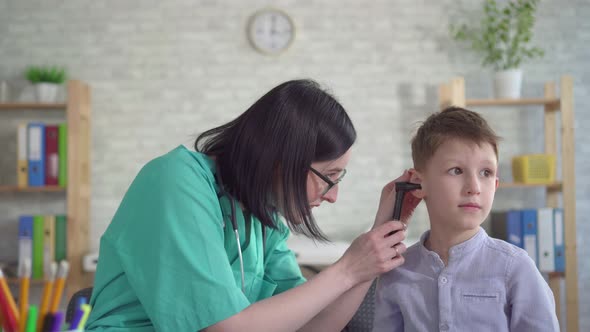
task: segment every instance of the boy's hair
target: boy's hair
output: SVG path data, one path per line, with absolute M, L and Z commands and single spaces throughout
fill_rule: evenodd
M 414 166 L 417 170 L 423 170 L 428 161 L 442 144 L 451 139 L 458 139 L 478 144 L 489 143 L 492 147 L 498 159 L 498 150 L 497 146 L 500 138 L 491 128 L 483 117 L 477 113 L 463 108 L 451 106 L 439 112 L 432 114 L 422 124 L 411 141 L 412 155 Z

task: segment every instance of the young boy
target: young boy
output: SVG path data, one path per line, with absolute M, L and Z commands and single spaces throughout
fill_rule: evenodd
M 406 250 L 404 264 L 382 276 L 377 285 L 373 331 L 559 331 L 552 292 L 532 261 L 524 250 L 500 240 L 490 238 L 480 226 L 490 211 L 498 184 L 497 170 L 498 164 L 497 136 L 482 117 L 474 112 L 456 107 L 451 107 L 429 117 L 421 126 L 412 141 L 412 154 L 414 165 L 410 181 L 421 184 L 422 189 L 411 193 L 425 201 L 430 219 L 430 230 L 423 234 L 420 241 Z

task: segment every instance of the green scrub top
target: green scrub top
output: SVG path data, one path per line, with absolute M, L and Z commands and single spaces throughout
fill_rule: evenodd
M 262 226 L 256 217 L 245 217 L 236 203 L 236 212 L 245 271 L 245 294 L 241 288 L 241 276 L 237 245 L 230 219 L 230 206 L 227 197 L 218 198 L 219 189 L 215 180 L 215 162 L 203 154 L 180 147 L 149 162 L 139 173 L 125 195 L 109 227 L 101 238 L 98 263 L 91 302 L 92 310 L 85 330 L 136 331 L 197 331 L 223 320 L 243 310 L 252 303 L 285 291 L 305 282 L 294 255 L 285 245 L 290 231 L 281 221 L 277 221 L 278 231 L 267 227 L 265 250 L 263 254 Z

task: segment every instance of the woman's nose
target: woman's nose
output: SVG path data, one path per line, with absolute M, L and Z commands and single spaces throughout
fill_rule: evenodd
M 328 192 L 321 197 L 322 200 L 327 201 L 330 203 L 333 203 L 337 201 L 338 193 L 338 184 L 335 185 L 335 186 L 331 188 Z

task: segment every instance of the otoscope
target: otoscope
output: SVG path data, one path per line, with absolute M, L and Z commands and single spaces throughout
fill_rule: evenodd
M 421 185 L 419 184 L 408 182 L 396 182 L 395 185 L 396 195 L 396 199 L 394 208 L 393 219 L 394 220 L 400 221 L 402 209 L 403 201 L 406 193 L 414 190 L 421 189 Z
M 401 216 L 403 201 L 406 193 L 414 190 L 421 189 L 421 185 L 419 184 L 408 182 L 395 182 L 396 197 L 393 216 L 393 220 L 401 221 Z M 395 233 L 395 232 L 390 232 L 387 236 L 391 235 Z

